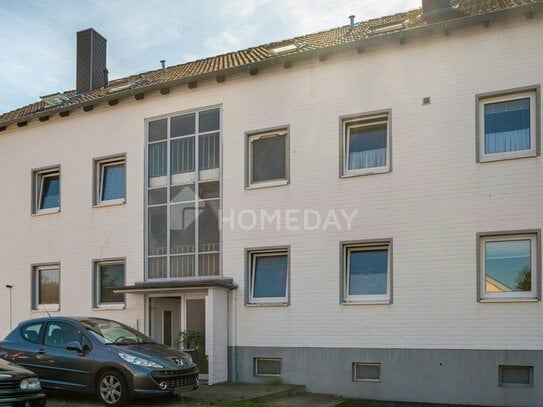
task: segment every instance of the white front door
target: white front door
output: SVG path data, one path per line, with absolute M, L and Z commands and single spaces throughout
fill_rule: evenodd
M 178 348 L 177 343 L 178 335 L 181 329 L 181 298 L 168 297 L 168 298 L 160 297 L 150 297 L 151 327 L 151 336 L 153 340 L 171 347 Z

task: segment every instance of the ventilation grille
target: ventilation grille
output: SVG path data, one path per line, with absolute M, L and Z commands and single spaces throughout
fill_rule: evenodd
M 508 366 L 504 365 L 499 367 L 500 387 L 533 387 L 533 366 Z
M 282 363 L 282 359 L 278 358 L 254 358 L 254 376 L 280 376 L 281 374 Z

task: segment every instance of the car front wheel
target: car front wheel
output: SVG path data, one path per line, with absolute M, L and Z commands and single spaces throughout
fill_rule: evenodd
M 111 407 L 115 407 L 125 405 L 128 400 L 128 389 L 125 381 L 121 373 L 115 370 L 111 370 L 103 373 L 99 378 L 97 384 L 97 394 L 100 400 L 103 404 Z

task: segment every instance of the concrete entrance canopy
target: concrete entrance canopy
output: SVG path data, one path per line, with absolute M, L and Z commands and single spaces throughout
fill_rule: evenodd
M 205 300 L 205 350 L 208 361 L 209 370 L 208 381 L 209 385 L 228 381 L 228 292 L 237 288 L 232 279 L 216 277 L 200 278 L 186 278 L 182 280 L 154 281 L 137 282 L 133 285 L 120 288 L 114 292 L 130 294 L 142 294 L 145 298 L 145 333 L 151 335 L 150 323 L 151 315 L 149 304 L 151 298 L 160 297 L 170 297 L 192 298 L 196 294 Z M 186 312 L 185 308 L 180 312 Z M 159 320 L 152 323 L 160 323 Z

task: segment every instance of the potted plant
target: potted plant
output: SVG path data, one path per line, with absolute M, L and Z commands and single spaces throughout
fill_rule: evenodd
M 192 358 L 196 361 L 197 355 L 197 351 L 203 339 L 201 333 L 197 331 L 193 330 L 186 330 L 178 332 L 177 341 L 177 345 L 184 351 L 190 354 Z

